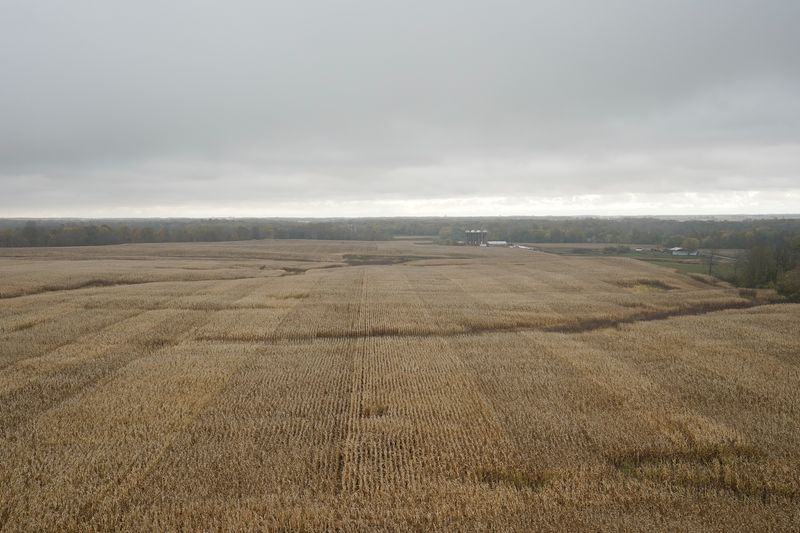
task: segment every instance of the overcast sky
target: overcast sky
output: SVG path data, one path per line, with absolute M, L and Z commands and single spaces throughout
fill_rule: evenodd
M 292 1 L 0 0 L 0 216 L 290 216 L 800 213 L 800 0 L 506 1 L 432 0 Z

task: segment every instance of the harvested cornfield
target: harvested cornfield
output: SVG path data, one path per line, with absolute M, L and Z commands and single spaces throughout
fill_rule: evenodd
M 249 241 L 241 243 L 130 245 L 87 248 L 0 250 L 0 526 L 7 531 L 166 530 L 659 530 L 668 531 L 797 530 L 800 516 L 800 305 L 777 303 L 769 292 L 745 292 L 630 259 L 562 256 L 522 249 L 443 247 L 402 242 Z

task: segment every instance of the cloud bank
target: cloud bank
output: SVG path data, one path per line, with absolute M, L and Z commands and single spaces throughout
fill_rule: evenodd
M 443 1 L 181 2 L 3 2 L 0 6 L 0 187 L 0 216 L 297 216 L 774 213 L 800 212 L 800 4 L 794 1 L 551 1 Z

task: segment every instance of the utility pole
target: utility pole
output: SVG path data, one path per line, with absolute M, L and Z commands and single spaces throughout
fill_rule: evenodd
M 712 270 L 714 254 L 714 250 L 711 250 L 710 253 L 708 267 L 708 275 L 711 276 L 712 274 Z

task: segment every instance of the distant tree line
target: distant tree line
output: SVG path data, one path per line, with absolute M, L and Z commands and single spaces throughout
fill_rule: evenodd
M 486 229 L 490 240 L 504 240 L 517 243 L 574 243 L 655 244 L 667 247 L 680 246 L 688 248 L 719 249 L 747 249 L 764 241 L 780 237 L 800 235 L 800 219 L 779 219 L 715 220 L 695 219 L 685 220 L 654 218 L 643 218 L 541 218 L 525 219 L 495 218 L 464 220 L 433 219 L 439 221 L 438 234 L 443 241 L 453 242 L 463 238 L 463 230 L 469 228 Z M 421 231 L 408 234 L 428 234 Z M 429 227 L 425 223 L 420 229 Z
M 376 223 L 352 221 L 314 221 L 247 219 L 228 220 L 224 219 L 169 219 L 165 220 L 143 219 L 127 220 L 93 220 L 89 221 L 57 220 L 0 221 L 0 247 L 70 246 L 85 246 L 134 243 L 197 242 L 236 241 L 258 239 L 310 239 L 333 240 L 386 240 L 394 237 L 387 228 Z
M 399 236 L 429 237 L 442 244 L 454 244 L 462 240 L 466 229 L 486 229 L 490 240 L 504 240 L 517 243 L 578 243 L 651 244 L 713 250 L 724 249 L 743 249 L 747 251 L 737 268 L 735 283 L 749 287 L 774 287 L 795 298 L 800 298 L 800 218 L 759 218 L 736 220 L 709 219 L 621 218 L 549 218 L 529 217 L 459 218 L 428 218 L 322 219 L 138 219 L 82 220 L 62 219 L 30 220 L 8 219 L 0 220 L 0 247 L 77 246 L 134 243 L 234 241 L 257 239 L 386 240 Z

